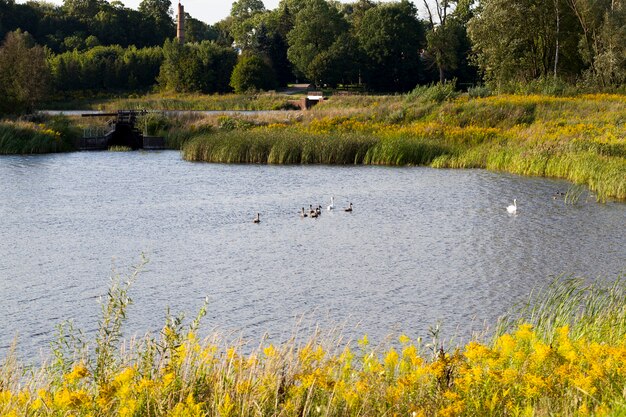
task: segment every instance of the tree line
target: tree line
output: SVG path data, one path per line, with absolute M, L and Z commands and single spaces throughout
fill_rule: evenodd
M 0 92 L 9 97 L 28 97 L 27 103 L 3 106 L 11 108 L 29 108 L 35 98 L 54 90 L 60 92 L 80 90 L 145 90 L 153 88 L 182 92 L 218 93 L 232 91 L 271 90 L 295 81 L 306 81 L 322 87 L 355 87 L 377 92 L 403 92 L 424 84 L 455 80 L 460 87 L 484 83 L 492 89 L 505 90 L 533 82 L 565 83 L 605 89 L 623 86 L 626 80 L 626 10 L 621 0 L 420 0 L 424 18 L 419 18 L 417 6 L 410 1 L 378 2 L 367 0 L 345 3 L 328 0 L 282 0 L 274 10 L 267 10 L 261 0 L 236 0 L 229 16 L 211 26 L 186 15 L 186 44 L 180 45 L 176 39 L 171 0 L 143 0 L 137 10 L 126 8 L 119 1 L 93 0 L 65 0 L 61 7 L 37 1 L 17 5 L 13 0 L 0 0 L 0 36 L 6 38 L 0 50 Z M 26 92 L 29 88 L 40 88 L 42 93 Z M 19 67 L 21 53 L 29 56 Z M 35 73 L 41 82 L 29 83 Z

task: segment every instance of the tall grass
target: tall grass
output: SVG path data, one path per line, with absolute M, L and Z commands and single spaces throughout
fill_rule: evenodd
M 97 106 L 99 110 L 134 109 L 175 110 L 213 111 L 232 110 L 246 110 L 251 111 L 274 110 L 290 110 L 294 108 L 290 103 L 291 97 L 281 94 L 264 93 L 262 94 L 237 94 L 215 95 L 202 95 L 198 94 L 174 95 L 151 94 L 143 97 L 109 100 Z
M 562 178 L 590 188 L 602 202 L 608 198 L 626 199 L 626 135 L 626 129 L 621 125 L 604 122 L 594 125 L 587 123 L 568 124 L 535 122 L 534 115 L 541 104 L 533 98 L 519 106 L 507 101 L 505 106 L 487 101 L 475 109 L 466 102 L 442 105 L 438 119 L 429 116 L 425 121 L 398 124 L 335 114 L 318 118 L 309 117 L 292 125 L 274 124 L 258 127 L 248 121 L 239 129 L 234 122 L 226 129 L 218 124 L 215 131 L 197 135 L 183 146 L 182 154 L 185 160 L 231 163 L 303 164 L 308 163 L 335 164 L 429 165 L 438 168 L 483 168 L 525 175 Z M 492 118 L 486 122 L 476 123 L 486 118 L 485 114 L 492 114 Z
M 24 366 L 18 359 L 18 347 L 8 354 L 0 366 L 0 415 L 72 416 L 281 416 L 285 417 L 334 416 L 549 416 L 624 415 L 626 406 L 623 388 L 626 384 L 626 287 L 621 277 L 611 284 L 587 284 L 581 280 L 557 280 L 546 290 L 532 296 L 527 306 L 502 319 L 494 338 L 479 339 L 445 350 L 440 335 L 434 330 L 428 339 L 411 340 L 402 334 L 391 344 L 371 346 L 366 335 L 356 342 L 315 333 L 302 343 L 293 338 L 276 346 L 263 339 L 253 346 L 251 341 L 231 340 L 218 333 L 199 340 L 198 329 L 207 308 L 206 303 L 192 322 L 168 315 L 161 332 L 138 339 L 121 340 L 135 272 L 128 277 L 115 276 L 103 301 L 99 329 L 92 339 L 66 325 L 59 334 L 52 360 L 37 368 Z
M 0 154 L 29 154 L 40 153 L 63 152 L 73 150 L 72 138 L 68 136 L 73 134 L 69 128 L 61 121 L 54 121 L 49 124 L 26 122 L 0 121 Z
M 530 297 L 528 301 L 501 318 L 496 333 L 499 336 L 512 331 L 524 323 L 530 324 L 542 339 L 551 343 L 559 328 L 568 327 L 570 337 L 575 339 L 584 338 L 597 343 L 603 343 L 608 345 L 624 343 L 626 336 L 626 283 L 623 277 L 618 277 L 614 282 L 604 281 L 589 281 L 582 278 L 570 277 L 559 277 L 545 287 L 537 289 Z
M 197 137 L 186 144 L 182 149 L 183 158 L 190 161 L 205 161 L 225 163 L 258 163 L 281 164 L 360 164 L 365 160 L 375 141 L 370 136 L 351 134 L 322 135 L 286 130 L 273 130 L 261 128 L 250 131 L 233 131 L 221 132 L 211 135 Z

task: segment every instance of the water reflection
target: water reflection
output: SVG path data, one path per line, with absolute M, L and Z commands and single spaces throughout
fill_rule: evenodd
M 304 315 L 307 324 L 319 323 L 326 328 L 346 322 L 345 336 L 355 338 L 366 332 L 376 341 L 395 331 L 421 336 L 440 319 L 446 332 L 464 336 L 503 313 L 515 302 L 526 299 L 531 289 L 560 273 L 613 278 L 626 267 L 626 208 L 625 204 L 585 202 L 572 206 L 551 198 L 556 190 L 568 190 L 567 182 L 521 177 L 478 170 L 437 170 L 422 168 L 229 165 L 186 163 L 174 152 L 99 153 L 0 158 L 0 312 L 0 349 L 6 349 L 17 333 L 22 351 L 34 356 L 53 336 L 54 324 L 72 317 L 81 328 L 94 329 L 98 313 L 97 297 L 106 291 L 113 267 L 124 273 L 145 252 L 151 261 L 133 289 L 134 304 L 129 312 L 130 332 L 157 330 L 163 323 L 166 307 L 194 314 L 207 294 L 211 298 L 206 326 L 237 331 L 257 340 L 267 331 L 274 339 L 288 338 L 298 317 Z M 337 208 L 354 202 L 354 213 L 324 210 L 319 219 L 300 218 L 300 207 L 327 203 L 333 194 Z M 520 213 L 511 217 L 505 209 L 516 197 Z M 255 226 L 251 220 L 258 211 L 263 222 Z

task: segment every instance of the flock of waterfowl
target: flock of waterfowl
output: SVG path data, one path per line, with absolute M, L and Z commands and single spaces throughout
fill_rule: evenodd
M 302 218 L 310 217 L 311 218 L 318 218 L 322 213 L 322 207 L 323 206 L 319 205 L 315 207 L 311 204 L 309 205 L 309 209 L 307 212 L 303 206 L 299 213 Z M 334 198 L 335 197 L 331 197 L 331 201 L 327 208 L 328 211 L 331 211 L 335 209 Z M 351 201 L 348 206 L 342 209 L 347 212 L 353 212 L 353 205 Z M 253 223 L 260 223 L 260 213 L 256 213 L 256 215 L 253 220 Z
M 311 218 L 318 218 L 322 213 L 322 206 L 313 207 L 311 203 L 307 212 L 303 206 L 299 213 L 302 218 L 310 217 Z M 507 212 L 510 214 L 517 214 L 518 207 L 517 206 L 516 199 L 514 199 L 513 204 L 506 207 Z M 326 210 L 330 211 L 335 209 L 334 198 L 335 197 L 331 197 L 331 201 Z M 344 207 L 343 211 L 348 212 L 353 212 L 353 204 L 350 202 L 348 207 Z M 556 199 L 559 197 L 565 196 L 565 193 L 558 191 L 554 193 L 553 198 Z M 260 223 L 260 215 L 258 212 L 253 220 L 253 223 Z

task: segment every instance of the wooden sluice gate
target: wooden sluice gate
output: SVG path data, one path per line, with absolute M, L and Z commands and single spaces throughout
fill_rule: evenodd
M 145 114 L 146 111 L 120 110 L 114 113 L 104 113 L 82 114 L 81 117 L 114 117 L 107 122 L 107 127 L 98 129 L 85 129 L 83 137 L 79 139 L 75 145 L 80 150 L 106 150 L 112 147 L 126 147 L 134 150 L 141 149 L 154 150 L 165 149 L 165 139 L 161 137 L 146 136 L 135 126 L 137 121 L 137 116 L 141 114 Z

